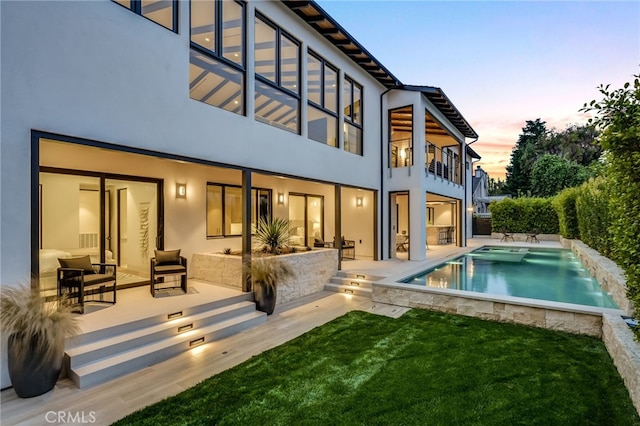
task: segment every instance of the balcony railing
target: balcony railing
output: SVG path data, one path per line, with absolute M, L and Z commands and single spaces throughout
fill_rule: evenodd
M 425 173 L 436 176 L 448 181 L 461 185 L 462 183 L 462 164 L 456 153 L 451 151 L 447 148 L 443 149 L 429 143 L 425 143 Z

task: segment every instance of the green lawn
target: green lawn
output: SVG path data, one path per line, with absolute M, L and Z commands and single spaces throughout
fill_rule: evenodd
M 640 425 L 640 421 L 627 392 L 602 342 L 594 338 L 421 310 L 411 310 L 398 320 L 361 312 L 352 312 L 211 378 L 184 392 L 141 410 L 121 420 L 116 424 L 183 425 L 227 424 L 232 425 L 331 425 L 335 424 L 354 425 L 502 425 L 525 424 L 554 425 Z

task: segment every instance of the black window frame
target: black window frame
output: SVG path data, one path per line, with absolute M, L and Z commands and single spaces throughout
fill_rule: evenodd
M 247 44 L 247 13 L 246 2 L 239 0 L 226 0 L 234 2 L 242 7 L 242 27 L 241 31 L 242 45 L 241 53 L 242 57 L 242 65 L 241 65 L 223 56 L 223 31 L 219 30 L 223 28 L 223 5 L 225 0 L 213 0 L 215 13 L 215 20 L 214 27 L 216 28 L 215 37 L 215 52 L 192 41 L 192 36 L 191 13 L 192 1 L 189 1 L 189 40 L 191 49 L 216 61 L 232 68 L 242 74 L 242 110 L 238 115 L 247 116 L 247 80 L 246 76 Z M 222 107 L 209 104 L 218 108 L 223 109 Z M 202 101 L 192 98 L 200 103 Z
M 308 93 L 309 88 L 308 83 L 309 80 L 308 75 L 306 80 L 307 86 L 307 97 L 308 105 L 313 107 L 329 115 L 333 116 L 336 120 L 336 144 L 335 148 L 339 148 L 339 114 L 341 97 L 340 96 L 339 77 L 340 73 L 338 68 L 326 60 L 310 48 L 307 48 L 307 55 L 309 55 L 320 62 L 320 98 L 321 104 L 318 104 L 309 98 Z M 336 73 L 336 89 L 335 93 L 336 99 L 335 112 L 326 108 L 325 101 L 325 67 L 328 67 Z M 309 134 L 306 135 L 310 140 Z M 307 127 L 308 125 L 308 116 L 307 118 Z M 316 141 L 318 140 L 312 139 L 312 140 Z
M 152 22 L 177 34 L 178 34 L 179 12 L 179 0 L 171 0 L 173 7 L 173 15 L 172 20 L 173 28 L 169 28 L 158 22 L 142 14 L 142 0 L 130 0 L 130 8 L 124 5 L 115 0 L 110 0 L 113 2 L 126 9 L 131 11 L 136 14 Z
M 275 30 L 275 79 L 275 83 L 269 79 L 254 71 L 255 81 L 266 85 L 278 91 L 280 91 L 297 99 L 298 106 L 297 111 L 298 122 L 296 132 L 291 132 L 299 135 L 301 132 L 301 108 L 302 64 L 302 42 L 297 38 L 272 21 L 256 9 L 253 24 L 255 28 L 255 20 L 258 19 Z M 297 93 L 281 85 L 282 81 L 281 71 L 281 37 L 284 36 L 296 44 L 298 48 L 298 62 L 297 66 L 298 76 Z M 260 122 L 265 122 L 260 120 L 255 116 L 256 120 Z M 255 50 L 255 36 L 253 49 Z M 279 128 L 279 126 L 273 126 Z
M 227 234 L 225 229 L 226 219 L 226 188 L 242 189 L 242 185 L 237 185 L 211 182 L 207 182 L 206 186 L 205 201 L 205 231 L 207 239 L 215 239 L 231 237 L 240 237 L 242 234 Z M 208 198 L 208 190 L 210 186 L 221 187 L 221 217 L 222 223 L 221 230 L 221 234 L 210 235 L 208 231 L 208 213 L 209 209 Z M 251 190 L 256 191 L 255 198 L 255 210 L 256 224 L 260 217 L 260 191 L 268 191 L 269 207 L 268 219 L 271 220 L 273 216 L 273 190 L 269 188 L 257 187 L 252 187 Z
M 350 90 L 350 95 L 351 103 L 349 107 L 349 114 L 344 114 L 344 111 L 347 105 L 343 105 L 344 122 L 359 129 L 361 134 L 360 147 L 361 154 L 354 153 L 345 149 L 345 145 L 343 148 L 344 151 L 357 155 L 364 156 L 364 101 L 363 103 L 364 95 L 364 87 L 352 78 L 345 74 L 343 80 L 345 85 L 349 84 Z M 356 123 L 354 117 L 355 113 L 354 102 L 354 91 L 355 86 L 358 86 L 360 90 L 360 109 L 361 123 Z

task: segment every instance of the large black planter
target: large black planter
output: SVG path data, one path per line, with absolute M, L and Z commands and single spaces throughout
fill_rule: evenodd
M 254 283 L 253 288 L 254 296 L 256 307 L 259 311 L 265 312 L 267 315 L 271 315 L 275 309 L 276 303 L 277 290 L 271 286 L 263 285 Z
M 62 367 L 63 353 L 63 349 L 50 360 L 43 362 L 45 354 L 43 350 L 38 347 L 36 339 L 32 339 L 25 341 L 22 335 L 14 333 L 9 336 L 8 341 L 8 366 L 10 378 L 15 392 L 19 397 L 26 398 L 34 397 L 45 393 L 53 389 L 56 383 Z

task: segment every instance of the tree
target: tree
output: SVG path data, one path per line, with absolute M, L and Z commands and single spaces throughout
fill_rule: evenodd
M 599 101 L 592 101 L 580 110 L 588 113 L 592 111 L 597 114 L 589 123 L 601 131 L 600 142 L 606 153 L 608 166 L 607 177 L 611 194 L 612 220 L 609 230 L 613 237 L 613 257 L 624 271 L 627 279 L 628 295 L 633 302 L 637 311 L 640 307 L 640 139 L 640 75 L 634 75 L 633 83 L 626 82 L 623 87 L 615 90 L 610 90 L 609 85 L 597 87 L 603 98 Z
M 505 181 L 504 181 L 499 178 L 498 178 L 497 182 L 494 178 L 489 178 L 488 187 L 488 193 L 490 196 L 499 195 L 504 195 L 505 193 Z
M 591 177 L 591 173 L 589 169 L 575 162 L 559 156 L 551 154 L 544 154 L 535 163 L 531 173 L 531 182 L 530 189 L 533 196 L 544 197 L 554 196 L 565 188 L 574 187 L 580 185 Z
M 516 196 L 522 193 L 527 193 L 530 189 L 530 174 L 537 157 L 538 148 L 542 146 L 542 142 L 545 138 L 548 132 L 546 124 L 538 118 L 534 121 L 528 120 L 520 135 L 517 143 L 512 152 L 510 163 L 507 167 L 506 182 L 506 191 L 512 195 Z
M 602 154 L 602 149 L 597 142 L 597 131 L 592 126 L 582 125 L 571 125 L 561 132 L 554 129 L 548 130 L 544 121 L 537 119 L 533 121 L 527 121 L 512 152 L 510 164 L 506 167 L 507 173 L 506 192 L 516 196 L 526 194 L 541 193 L 532 187 L 532 171 L 539 158 L 546 154 L 550 154 L 561 157 L 586 167 L 596 163 Z
M 592 126 L 586 125 L 574 125 L 569 126 L 564 130 L 560 132 L 554 129 L 550 131 L 546 140 L 543 144 L 544 152 L 550 154 L 556 154 L 583 166 L 588 166 L 600 159 L 602 152 L 602 148 L 597 142 L 598 131 Z

